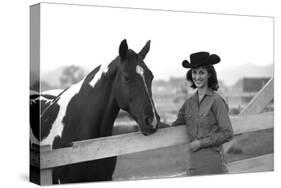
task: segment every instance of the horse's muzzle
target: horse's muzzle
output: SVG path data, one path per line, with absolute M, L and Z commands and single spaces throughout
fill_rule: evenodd
M 141 131 L 144 136 L 148 136 L 156 132 L 158 130 L 156 129 L 151 128 L 147 128 L 142 130 Z
M 142 133 L 146 136 L 154 133 L 157 131 L 157 124 L 159 123 L 155 122 L 152 121 L 154 121 L 153 118 L 149 117 L 146 117 L 144 120 L 145 125 L 141 128 Z M 154 124 L 156 125 L 153 125 Z

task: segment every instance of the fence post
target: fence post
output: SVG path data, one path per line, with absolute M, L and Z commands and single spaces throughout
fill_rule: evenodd
M 41 163 L 40 165 L 40 185 L 52 185 L 52 171 L 51 167 L 50 169 L 41 169 Z M 41 157 L 41 156 L 44 152 L 49 151 L 51 150 L 51 146 L 49 145 L 45 145 L 47 146 L 40 146 L 40 159 Z
M 256 114 L 261 113 L 264 109 L 270 102 L 274 97 L 274 78 L 271 78 L 266 84 L 258 93 L 248 104 L 240 113 L 239 115 L 243 115 Z

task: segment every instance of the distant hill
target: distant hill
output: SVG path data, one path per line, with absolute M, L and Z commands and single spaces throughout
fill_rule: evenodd
M 53 70 L 46 73 L 41 76 L 41 80 L 46 82 L 50 85 L 56 88 L 59 86 L 60 86 L 60 80 L 63 70 L 68 66 L 63 66 Z M 85 74 L 87 74 L 90 70 L 90 69 L 83 67 L 79 67 L 82 68 Z
M 66 68 L 64 67 L 60 67 L 56 69 L 48 72 L 48 73 L 43 74 L 41 77 L 42 80 L 47 82 L 51 85 L 54 86 L 58 86 L 60 82 L 61 81 L 59 81 L 63 71 Z
M 218 78 L 223 81 L 223 83 L 227 86 L 231 86 L 235 84 L 238 80 L 244 77 L 271 77 L 273 74 L 273 64 L 272 64 L 265 66 L 259 66 L 249 63 L 247 64 L 242 65 L 235 67 L 226 69 L 222 71 L 218 72 Z M 49 85 L 54 86 L 58 86 L 60 83 L 60 77 L 65 67 L 64 65 L 64 67 L 60 67 L 47 73 L 42 75 L 41 78 L 42 80 L 47 82 Z M 157 80 L 157 78 L 153 81 L 153 85 L 157 86 L 166 85 L 165 81 L 161 80 Z M 86 74 L 93 69 L 92 68 L 86 67 L 80 67 L 84 70 L 85 74 Z M 180 80 L 177 80 L 177 78 L 171 78 L 171 82 L 181 81 L 185 81 L 184 76 L 183 78 L 179 78 Z
M 218 74 L 219 79 L 223 80 L 223 81 L 227 86 L 231 86 L 235 84 L 238 80 L 244 77 L 272 77 L 273 75 L 273 64 L 268 65 L 264 66 L 259 66 L 249 63 L 243 65 L 228 69 L 218 72 L 219 76 Z

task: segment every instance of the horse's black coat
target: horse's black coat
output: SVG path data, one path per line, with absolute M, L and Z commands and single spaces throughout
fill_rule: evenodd
M 35 137 L 37 139 L 40 141 L 47 137 L 51 129 L 52 125 L 56 118 L 59 110 L 59 106 L 55 103 L 54 103 L 50 106 L 50 101 L 56 98 L 56 96 L 48 95 L 42 95 L 36 94 L 30 96 L 30 120 L 31 130 Z M 44 112 L 46 111 L 46 112 L 41 118 L 42 112 Z M 41 130 L 39 131 L 40 126 L 38 126 L 41 122 Z M 46 110 L 49 106 L 52 110 Z M 39 133 L 41 134 L 39 137 Z M 42 97 L 41 99 L 39 98 Z
M 51 147 L 54 149 L 71 146 L 72 142 L 81 140 L 90 139 L 107 136 L 111 136 L 114 122 L 120 109 L 126 110 L 138 123 L 143 134 L 148 135 L 156 132 L 156 128 L 151 126 L 151 119 L 155 118 L 159 124 L 159 117 L 157 113 L 154 117 L 154 106 L 151 102 L 151 84 L 153 77 L 152 73 L 144 64 L 143 59 L 149 51 L 150 40 L 138 54 L 128 48 L 126 40 L 122 40 L 119 49 L 119 56 L 112 61 L 108 66 L 106 71 L 101 74 L 101 66 L 99 66 L 86 76 L 78 91 L 72 95 L 67 104 L 66 109 L 62 117 L 63 130 L 61 136 L 55 137 Z M 108 158 L 59 167 L 53 169 L 53 183 L 62 183 L 112 180 L 112 176 L 115 168 L 117 157 Z M 51 103 L 40 103 L 44 108 L 41 114 L 41 132 L 41 141 L 47 136 L 52 127 L 52 125 L 57 118 L 60 107 L 57 102 L 65 96 L 62 92 L 60 95 L 53 99 Z M 142 78 L 136 72 L 136 65 L 142 66 L 144 70 L 145 82 L 149 90 L 147 94 Z M 91 83 L 99 71 L 100 78 L 95 83 Z M 39 112 L 35 110 L 30 112 L 35 112 L 37 119 L 39 116 Z M 31 122 L 32 130 L 38 131 Z

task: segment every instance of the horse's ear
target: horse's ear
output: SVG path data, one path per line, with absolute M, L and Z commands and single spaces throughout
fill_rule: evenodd
M 126 57 L 128 49 L 128 47 L 126 39 L 124 39 L 121 43 L 119 49 L 119 55 L 121 58 L 121 60 L 124 60 Z
M 150 40 L 148 41 L 147 42 L 143 48 L 139 53 L 139 56 L 143 59 L 144 59 L 148 52 L 150 48 L 150 43 L 151 41 Z

